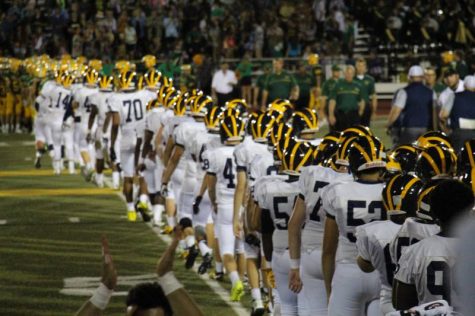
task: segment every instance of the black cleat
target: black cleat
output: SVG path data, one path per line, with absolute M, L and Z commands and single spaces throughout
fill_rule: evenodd
M 185 263 L 185 267 L 186 269 L 190 269 L 192 268 L 199 253 L 199 252 L 196 246 L 191 246 L 193 247 L 189 248 L 189 253 Z
M 199 267 L 198 270 L 198 274 L 202 275 L 204 274 L 211 268 L 212 264 L 212 258 L 210 254 L 208 253 L 203 257 L 203 261 Z

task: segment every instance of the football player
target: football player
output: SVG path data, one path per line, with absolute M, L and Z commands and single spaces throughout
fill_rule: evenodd
M 254 197 L 258 206 L 255 211 L 257 220 L 260 218 L 260 230 L 262 234 L 262 241 L 264 253 L 267 261 L 272 263 L 272 270 L 275 277 L 276 288 L 278 293 L 282 315 L 298 315 L 298 301 L 297 294 L 289 290 L 288 285 L 288 276 L 290 269 L 290 259 L 288 249 L 288 224 L 295 201 L 300 191 L 298 183 L 301 168 L 311 163 L 313 151 L 311 146 L 303 142 L 299 142 L 292 139 L 283 151 L 281 170 L 284 175 L 269 176 L 265 176 L 257 180 L 254 186 Z
M 449 147 L 437 145 L 432 145 L 425 149 L 420 153 L 416 164 L 415 171 L 416 174 L 421 180 L 426 181 L 433 179 L 450 178 L 455 175 L 456 161 L 456 156 L 453 150 Z
M 86 136 L 91 133 L 95 133 L 94 126 L 89 127 L 89 117 L 92 110 L 92 106 L 90 97 L 98 92 L 97 83 L 99 75 L 94 69 L 90 68 L 85 72 L 84 76 L 83 85 L 77 88 L 73 93 L 73 101 L 72 106 L 73 106 L 77 132 L 77 144 L 84 166 L 82 172 L 87 182 L 91 180 L 94 168 L 90 153 L 89 143 Z
M 385 211 L 390 219 L 383 221 L 376 221 L 357 227 L 356 233 L 358 253 L 357 263 L 361 270 L 369 273 L 378 270 L 381 282 L 381 290 L 380 297 L 381 313 L 384 315 L 395 310 L 392 305 L 392 283 L 395 264 L 392 264 L 389 251 L 389 244 L 396 235 L 407 216 L 415 213 L 417 209 L 417 203 L 418 193 L 422 185 L 422 181 L 414 176 L 406 174 L 400 174 L 391 177 L 384 187 L 382 193 L 382 197 Z
M 327 214 L 324 226 L 324 232 L 322 250 L 322 270 L 329 302 L 328 309 L 329 315 L 360 315 L 366 312 L 367 315 L 380 315 L 379 302 L 380 284 L 378 272 L 364 273 L 358 267 L 356 261 L 357 254 L 356 241 L 356 228 L 371 221 L 384 219 L 385 215 L 381 195 L 383 184 L 381 180 L 386 166 L 384 148 L 380 141 L 373 136 L 359 136 L 352 142 L 348 155 L 349 167 L 355 181 L 332 184 L 324 188 L 322 193 L 323 201 L 323 208 Z
M 118 79 L 118 84 L 120 93 L 116 93 L 107 99 L 109 110 L 112 114 L 111 118 L 112 122 L 110 156 L 111 160 L 115 163 L 120 156 L 120 162 L 121 168 L 124 174 L 124 184 L 123 191 L 127 204 L 127 216 L 129 221 L 136 221 L 137 215 L 133 201 L 133 179 L 138 161 L 138 152 L 136 156 L 137 129 L 139 129 L 141 124 L 145 124 L 145 116 L 147 103 L 145 103 L 143 94 L 137 90 L 137 73 L 130 71 L 121 73 Z M 115 149 L 119 128 L 121 132 L 120 147 L 119 157 Z M 141 192 L 141 196 L 145 193 Z
M 321 193 L 323 188 L 331 183 L 351 181 L 347 166 L 342 165 L 340 161 L 332 166 L 337 168 L 326 167 L 321 165 L 334 155 L 341 144 L 342 152 L 346 154 L 345 138 L 340 138 L 340 132 L 331 132 L 325 136 L 314 154 L 314 165 L 302 168 L 299 183 L 299 193 L 289 223 L 289 248 L 291 263 L 291 269 L 289 275 L 289 289 L 298 294 L 299 308 L 299 315 L 327 315 L 327 300 L 321 267 L 321 250 L 323 235 L 323 220 L 325 216 L 323 210 Z M 342 160 L 347 160 L 347 156 L 342 156 Z
M 232 115 L 224 116 L 220 124 L 220 134 L 222 146 L 210 151 L 207 156 L 209 163 L 209 167 L 207 172 L 208 184 L 208 194 L 214 209 L 217 214 L 215 225 L 219 242 L 220 253 L 232 283 L 231 298 L 232 301 L 239 301 L 244 293 L 244 288 L 237 269 L 237 265 L 234 257 L 237 251 L 243 253 L 243 249 L 236 249 L 237 244 L 235 236 L 233 232 L 233 203 L 237 180 L 236 177 L 237 170 L 234 159 L 234 148 L 243 140 L 244 125 L 242 121 L 239 117 Z
M 107 100 L 113 91 L 113 76 L 100 75 L 98 79 L 98 91 L 89 97 L 89 101 L 91 105 L 91 111 L 89 117 L 86 138 L 87 142 L 95 141 L 96 161 L 95 167 L 96 171 L 95 180 L 96 184 L 100 187 L 104 187 L 104 177 L 103 172 L 105 164 L 104 159 L 104 154 L 109 152 L 108 144 L 109 144 L 108 138 L 110 134 L 110 115 L 108 115 Z M 113 187 L 118 190 L 119 184 L 119 174 L 113 165 Z M 94 135 L 92 132 L 94 124 L 96 122 L 96 129 Z
M 455 220 L 463 214 L 468 212 L 474 207 L 474 198 L 472 190 L 464 184 L 456 180 L 443 180 L 433 189 L 430 202 L 430 210 L 439 223 L 441 229 L 438 234 L 428 237 L 409 247 L 402 255 L 399 261 L 393 284 L 393 304 L 396 309 L 408 309 L 415 306 L 443 298 L 450 304 L 454 303 L 457 298 L 451 278 L 453 268 L 457 258 L 456 247 L 457 240 L 451 227 Z

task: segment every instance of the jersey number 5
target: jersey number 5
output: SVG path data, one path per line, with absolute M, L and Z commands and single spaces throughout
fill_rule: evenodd
M 354 212 L 356 208 L 368 209 L 368 214 L 373 214 L 373 218 L 370 221 L 383 219 L 383 205 L 382 201 L 371 201 L 367 207 L 367 202 L 363 200 L 364 201 L 348 200 L 348 206 L 347 223 L 348 227 L 354 227 L 366 224 L 367 223 L 364 219 L 358 218 L 354 218 Z M 352 243 L 356 242 L 356 238 L 352 232 L 348 232 L 347 237 Z M 379 214 L 376 215 L 376 210 L 379 210 Z

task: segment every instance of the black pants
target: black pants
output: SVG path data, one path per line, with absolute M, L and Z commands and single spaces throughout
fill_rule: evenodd
M 309 107 L 310 97 L 309 95 L 301 95 L 297 101 L 296 99 L 295 105 L 295 109 L 298 110 L 302 109 L 307 108 Z
M 217 96 L 218 106 L 222 107 L 225 106 L 226 102 L 227 102 L 233 99 L 233 92 L 229 92 L 231 93 L 225 94 L 217 93 Z
M 346 112 L 340 111 L 335 111 L 335 114 L 336 122 L 333 128 L 337 131 L 342 131 L 352 126 L 360 124 L 360 117 L 357 110 L 353 110 L 351 111 Z
M 370 123 L 372 114 L 372 106 L 368 104 L 365 104 L 365 106 L 363 114 L 361 117 L 360 122 L 360 124 L 365 126 L 370 127 Z

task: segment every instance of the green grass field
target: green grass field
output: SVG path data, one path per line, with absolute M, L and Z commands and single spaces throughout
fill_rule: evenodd
M 141 222 L 130 223 L 124 218 L 125 206 L 117 193 L 109 189 L 98 189 L 92 184 L 86 183 L 80 175 L 53 176 L 49 159 L 44 159 L 41 171 L 33 169 L 34 148 L 32 136 L 20 135 L 0 135 L 0 315 L 72 315 L 87 298 L 90 291 L 96 287 L 100 274 L 101 250 L 100 245 L 101 235 L 105 234 L 109 240 L 112 254 L 120 277 L 118 293 L 112 300 L 105 315 L 124 315 L 124 293 L 135 280 L 153 280 L 156 262 L 166 245 L 149 226 Z M 177 276 L 208 315 L 230 315 L 237 314 L 201 279 L 193 272 L 185 271 L 182 260 L 176 260 L 175 267 Z M 382 122 L 377 121 L 375 131 L 388 146 L 389 142 L 381 127 Z M 247 293 L 242 302 L 247 309 L 250 305 L 250 297 Z M 223 283 L 222 287 L 228 292 L 230 283 Z

